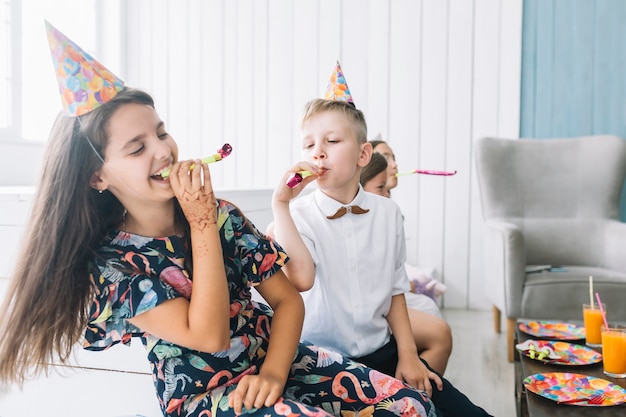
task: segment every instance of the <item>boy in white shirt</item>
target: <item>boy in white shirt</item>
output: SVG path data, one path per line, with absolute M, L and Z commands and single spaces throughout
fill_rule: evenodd
M 306 308 L 302 339 L 336 351 L 427 392 L 432 399 L 440 416 L 489 416 L 484 410 L 476 406 L 446 380 L 440 377 L 419 358 L 410 326 L 404 294 L 410 289 L 404 265 L 406 254 L 402 215 L 396 203 L 390 199 L 364 192 L 359 183 L 361 169 L 370 161 L 373 147 L 367 141 L 367 126 L 362 112 L 346 101 L 315 99 L 308 103 L 301 119 L 302 156 L 304 160 L 290 168 L 275 191 L 272 202 L 274 215 L 273 234 L 292 260 L 283 268 L 288 277 L 302 277 L 291 281 L 303 296 Z M 289 175 L 308 171 L 301 183 L 293 188 L 286 185 Z M 307 184 L 317 180 L 318 190 L 293 201 Z

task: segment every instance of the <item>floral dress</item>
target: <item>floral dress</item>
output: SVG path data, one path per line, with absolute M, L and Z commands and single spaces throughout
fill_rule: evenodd
M 251 300 L 250 288 L 271 277 L 289 259 L 279 245 L 259 232 L 235 206 L 223 200 L 218 200 L 218 223 L 230 296 L 230 348 L 224 352 L 208 353 L 179 346 L 141 331 L 126 320 L 151 309 L 168 300 L 178 297 L 191 298 L 192 278 L 184 266 L 189 249 L 181 237 L 150 238 L 113 230 L 105 239 L 91 263 L 90 277 L 96 294 L 90 310 L 90 321 L 85 333 L 84 348 L 91 350 L 104 350 L 120 342 L 127 345 L 137 336 L 146 348 L 159 403 L 165 416 L 234 416 L 234 410 L 228 407 L 227 395 L 244 375 L 258 373 L 268 348 L 272 311 L 269 307 Z M 310 416 L 347 415 L 384 413 L 397 415 L 434 416 L 435 410 L 427 396 L 390 377 L 351 361 L 336 353 L 301 342 L 295 356 L 283 397 L 273 406 L 243 411 L 260 416 L 303 414 Z

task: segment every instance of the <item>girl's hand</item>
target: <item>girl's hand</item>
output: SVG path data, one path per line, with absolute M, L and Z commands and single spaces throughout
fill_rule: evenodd
M 397 366 L 395 377 L 418 389 L 426 392 L 429 397 L 432 397 L 433 381 L 440 392 L 443 388 L 443 384 L 440 377 L 435 373 L 429 370 L 419 358 L 416 354 L 415 357 L 400 359 Z
M 255 408 L 268 407 L 274 405 L 281 396 L 284 388 L 284 384 L 273 376 L 259 374 L 257 375 L 247 375 L 242 378 L 238 384 L 235 390 L 228 395 L 228 402 L 230 407 L 234 408 L 235 414 L 242 414 L 243 407 L 249 410 Z
M 217 223 L 217 212 L 216 201 L 212 186 L 208 164 L 203 163 L 199 160 L 192 161 L 190 160 L 174 164 L 170 176 L 170 184 L 191 227 L 202 229 Z M 192 163 L 196 165 L 190 170 Z
M 322 174 L 321 170 L 317 166 L 307 162 L 301 162 L 289 168 L 274 191 L 273 198 L 273 202 L 287 203 L 299 195 L 306 185 L 315 180 L 318 176 Z M 286 185 L 287 181 L 295 174 L 302 171 L 308 171 L 312 173 L 312 175 L 305 177 L 301 183 L 292 188 Z

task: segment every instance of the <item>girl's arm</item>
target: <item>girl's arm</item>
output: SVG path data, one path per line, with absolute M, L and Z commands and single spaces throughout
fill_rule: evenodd
M 284 248 L 290 259 L 283 269 L 285 274 L 298 291 L 306 291 L 313 286 L 315 275 L 315 268 L 313 260 L 294 222 L 289 209 L 289 202 L 296 197 L 304 188 L 308 184 L 316 179 L 318 170 L 316 166 L 303 162 L 290 168 L 276 188 L 272 198 L 272 207 L 274 220 L 272 224 L 272 234 L 276 241 Z M 305 169 L 314 174 L 305 178 L 300 184 L 293 188 L 287 186 L 285 181 L 295 172 L 304 171 Z
M 418 389 L 426 391 L 430 397 L 432 393 L 432 385 L 430 379 L 435 382 L 439 390 L 443 389 L 443 385 L 439 376 L 435 373 L 430 371 L 419 358 L 414 338 L 411 330 L 407 308 L 404 294 L 401 293 L 392 297 L 391 306 L 387 318 L 390 327 L 398 347 L 398 363 L 395 377 Z
M 264 281 L 256 287 L 261 296 L 267 301 L 274 311 L 271 327 L 271 333 L 267 355 L 258 375 L 249 375 L 242 378 L 237 387 L 229 396 L 229 405 L 234 408 L 236 414 L 241 414 L 243 404 L 247 409 L 273 405 L 282 394 L 287 380 L 300 337 L 304 315 L 304 304 L 300 295 L 287 279 L 280 269 L 270 278 Z
M 192 160 L 173 165 L 170 183 L 188 221 L 190 226 L 194 271 L 192 283 L 192 295 L 190 300 L 180 297 L 166 301 L 154 308 L 134 317 L 130 322 L 139 328 L 155 336 L 176 344 L 204 352 L 218 352 L 228 349 L 230 345 L 230 301 L 217 220 L 217 206 L 210 179 L 208 165 L 197 160 L 195 169 L 189 171 Z

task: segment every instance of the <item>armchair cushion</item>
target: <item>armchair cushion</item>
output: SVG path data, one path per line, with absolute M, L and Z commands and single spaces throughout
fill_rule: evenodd
M 603 301 L 607 306 L 607 316 L 609 320 L 616 319 L 620 321 L 624 321 L 623 308 L 625 302 L 624 298 L 626 294 L 626 273 L 595 267 L 589 267 L 562 265 L 563 271 L 547 271 L 527 274 L 521 304 L 522 308 L 520 318 L 539 319 L 582 320 L 582 303 L 589 303 L 589 275 L 594 277 L 594 290 L 600 293 Z

